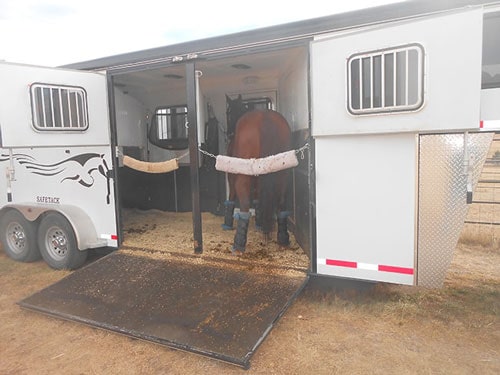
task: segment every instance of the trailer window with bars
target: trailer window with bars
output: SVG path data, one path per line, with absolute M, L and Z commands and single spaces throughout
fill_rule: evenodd
M 88 129 L 88 112 L 86 91 L 81 87 L 65 86 L 36 83 L 30 86 L 34 128 L 41 130 L 82 131 Z
M 179 106 L 173 106 L 157 108 L 153 116 L 149 133 L 149 138 L 152 144 L 165 149 L 184 149 L 188 147 L 188 140 L 187 127 L 186 127 L 188 111 L 187 106 L 183 105 Z
M 411 44 L 402 46 L 352 55 L 347 61 L 348 79 L 348 109 L 351 114 L 358 115 L 377 113 L 384 113 L 419 110 L 424 102 L 424 48 L 419 44 Z

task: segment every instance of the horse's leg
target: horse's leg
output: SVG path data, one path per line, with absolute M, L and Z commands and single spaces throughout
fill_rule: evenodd
M 248 227 L 250 216 L 249 207 L 250 209 L 250 192 L 252 180 L 252 176 L 242 175 L 235 175 L 235 191 L 240 203 L 240 212 L 236 216 L 238 220 L 237 227 L 234 239 L 232 250 L 234 254 L 238 255 L 244 252 L 246 247 Z
M 224 222 L 221 227 L 225 230 L 229 230 L 233 229 L 233 219 L 235 204 L 235 187 L 234 185 L 235 175 L 231 174 L 228 174 L 229 195 L 228 199 L 224 203 Z
M 259 177 L 255 178 L 254 194 L 253 204 L 255 211 L 255 225 L 257 230 L 261 231 L 262 229 L 262 212 L 259 205 L 259 195 L 258 193 L 260 188 L 259 183 L 260 179 L 258 178 Z
M 285 200 L 286 196 L 286 191 L 287 175 L 286 171 L 278 172 L 278 175 L 276 179 L 277 184 L 276 188 L 278 193 L 278 207 L 277 222 L 278 226 L 277 235 L 277 241 L 279 245 L 286 246 L 290 244 L 288 231 L 287 224 L 289 212 L 285 210 L 286 208 Z

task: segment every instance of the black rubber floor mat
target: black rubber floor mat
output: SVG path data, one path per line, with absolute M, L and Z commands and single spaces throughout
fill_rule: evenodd
M 291 276 L 284 272 L 277 273 L 246 264 L 206 261 L 199 258 L 186 258 L 162 255 L 140 256 L 132 252 L 120 250 L 74 272 L 58 282 L 19 302 L 22 307 L 67 319 L 106 329 L 171 347 L 197 353 L 248 368 L 250 357 L 305 284 L 307 275 L 293 271 Z

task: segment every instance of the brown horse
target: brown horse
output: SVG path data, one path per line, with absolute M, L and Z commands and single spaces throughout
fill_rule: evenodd
M 227 147 L 227 156 L 233 156 L 234 141 L 236 125 L 241 116 L 251 110 L 243 100 L 240 94 L 235 100 L 226 95 L 226 109 L 227 129 L 226 136 L 228 144 Z M 234 229 L 233 225 L 234 219 L 233 215 L 236 203 L 235 178 L 236 175 L 228 173 L 227 177 L 229 189 L 228 199 L 224 203 L 224 222 L 221 227 L 225 230 L 230 230 Z M 257 202 L 256 200 L 253 201 L 256 212 L 256 226 L 261 229 L 260 219 L 260 215 L 258 215 Z
M 235 216 L 238 220 L 237 229 L 234 239 L 233 252 L 240 253 L 245 251 L 248 227 L 250 216 L 249 210 L 252 202 L 252 191 L 255 190 L 255 194 L 258 198 L 263 235 L 268 237 L 273 228 L 274 215 L 277 214 L 278 227 L 277 240 L 280 245 L 289 245 L 289 237 L 287 229 L 287 214 L 285 210 L 285 196 L 287 181 L 287 170 L 262 175 L 258 177 L 240 174 L 233 174 L 228 176 L 230 188 L 230 198 L 238 197 L 241 211 Z M 237 122 L 235 127 L 234 138 L 228 147 L 228 154 L 233 157 L 247 159 L 255 159 L 262 158 L 290 150 L 291 142 L 291 133 L 288 123 L 282 115 L 272 110 L 253 110 L 243 114 Z

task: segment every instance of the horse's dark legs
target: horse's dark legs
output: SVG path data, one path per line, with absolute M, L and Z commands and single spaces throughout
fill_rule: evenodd
M 231 174 L 228 174 L 229 195 L 228 199 L 224 203 L 224 222 L 221 227 L 225 230 L 233 230 L 233 219 L 235 204 L 235 175 Z
M 233 228 L 233 218 L 235 205 L 235 201 L 229 199 L 224 202 L 224 222 L 221 227 L 225 230 L 232 230 Z
M 238 219 L 236 231 L 234 238 L 234 244 L 233 242 L 232 252 L 237 255 L 243 253 L 245 250 L 246 246 L 248 229 L 250 216 L 250 212 L 240 212 L 235 215 Z
M 255 225 L 257 230 L 262 230 L 262 211 L 259 205 L 259 196 L 260 182 L 259 178 L 255 178 L 254 197 L 253 204 L 255 212 Z
M 287 228 L 287 222 L 289 214 L 290 213 L 286 211 L 282 211 L 278 213 L 277 223 L 278 223 L 277 237 L 277 241 L 279 245 L 287 246 L 290 244 L 288 231 Z
M 246 247 L 248 227 L 250 216 L 249 210 L 250 206 L 250 192 L 252 177 L 244 175 L 237 175 L 235 179 L 235 191 L 240 203 L 240 212 L 236 216 L 238 220 L 237 229 L 234 238 L 234 243 L 232 249 L 233 253 L 240 254 L 244 252 Z
M 257 230 L 262 230 L 262 212 L 259 206 L 259 201 L 258 199 L 254 199 L 253 201 L 253 205 L 255 212 L 255 225 Z

